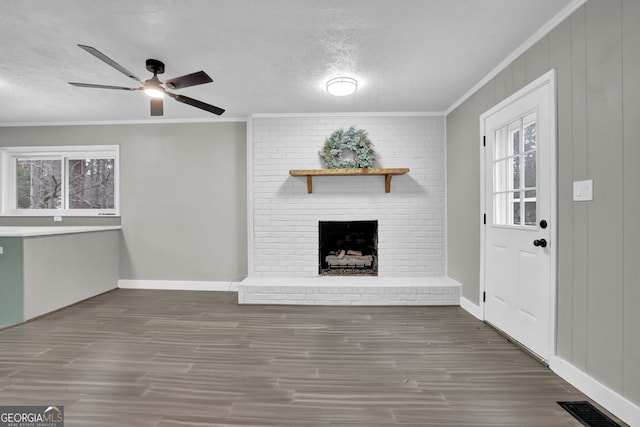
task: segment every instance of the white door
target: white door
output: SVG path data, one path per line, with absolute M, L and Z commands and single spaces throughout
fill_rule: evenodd
M 554 73 L 550 72 L 480 117 L 485 139 L 483 192 L 486 221 L 484 233 L 484 312 L 485 320 L 506 333 L 543 359 L 548 361 L 553 347 L 555 317 L 552 310 L 555 305 L 555 153 L 555 100 Z

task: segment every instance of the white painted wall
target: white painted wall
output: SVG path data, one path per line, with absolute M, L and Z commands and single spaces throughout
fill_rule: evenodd
M 311 277 L 318 275 L 318 221 L 378 220 L 379 234 L 379 277 L 440 276 L 445 275 L 445 249 L 444 120 L 443 116 L 371 115 L 315 116 L 257 116 L 252 118 L 249 167 L 250 245 L 253 251 L 249 270 L 251 275 Z M 318 153 L 327 137 L 337 129 L 351 126 L 367 130 L 377 156 L 377 167 L 394 168 L 409 167 L 410 174 L 392 177 L 391 193 L 384 192 L 384 176 L 353 177 L 313 177 L 313 194 L 307 194 L 306 177 L 290 177 L 289 169 L 323 169 Z

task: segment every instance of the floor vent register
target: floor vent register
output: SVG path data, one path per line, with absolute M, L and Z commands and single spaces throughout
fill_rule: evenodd
M 585 401 L 576 401 L 572 402 L 556 402 L 579 421 L 583 425 L 589 427 L 621 427 L 621 426 L 599 410 L 590 403 Z

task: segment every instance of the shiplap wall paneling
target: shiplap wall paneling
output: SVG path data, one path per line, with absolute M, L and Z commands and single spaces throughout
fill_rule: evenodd
M 622 214 L 623 200 L 622 107 L 622 63 L 620 22 L 621 16 L 621 1 L 591 1 L 586 5 L 587 93 L 588 176 L 594 183 L 594 200 L 588 203 L 588 308 L 587 372 L 604 384 L 619 391 L 622 387 L 622 354 L 623 264 L 623 218 Z
M 640 356 L 640 311 L 637 306 L 640 299 L 640 256 L 639 252 L 640 232 L 640 82 L 640 2 L 636 0 L 624 0 L 622 17 L 623 47 L 623 115 L 624 189 L 624 286 L 623 293 L 624 297 L 623 318 L 624 325 L 623 344 L 623 392 L 635 401 L 640 403 L 640 371 L 637 367 Z
M 571 268 L 573 276 L 573 307 L 562 307 L 562 311 L 566 310 L 571 312 L 572 318 L 571 326 L 572 332 L 572 343 L 567 343 L 559 341 L 557 346 L 571 345 L 571 362 L 579 369 L 586 371 L 587 366 L 586 347 L 587 339 L 588 263 L 588 242 L 587 238 L 588 222 L 588 202 L 573 203 L 573 221 L 565 226 L 572 227 L 573 233 L 573 240 L 565 243 L 572 245 L 573 253 L 573 263 L 570 267 L 558 264 L 559 270 Z M 571 29 L 571 60 L 572 90 L 571 125 L 573 136 L 572 161 L 573 180 L 577 181 L 588 179 L 587 162 L 587 89 L 586 46 L 586 19 L 585 6 L 575 12 L 570 19 Z

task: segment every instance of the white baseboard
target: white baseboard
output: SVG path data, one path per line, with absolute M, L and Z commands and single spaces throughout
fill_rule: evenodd
M 463 297 L 460 297 L 460 306 L 475 317 L 480 320 L 484 320 L 484 317 L 480 307 L 469 300 Z
M 550 361 L 549 367 L 554 372 L 617 417 L 631 426 L 640 426 L 640 407 L 616 392 L 595 380 L 587 374 L 563 359 L 553 355 Z
M 118 288 L 129 289 L 143 289 L 166 290 L 180 290 L 203 291 L 237 291 L 238 287 L 238 282 L 231 281 L 227 282 L 199 281 L 174 281 L 152 280 L 118 280 Z

